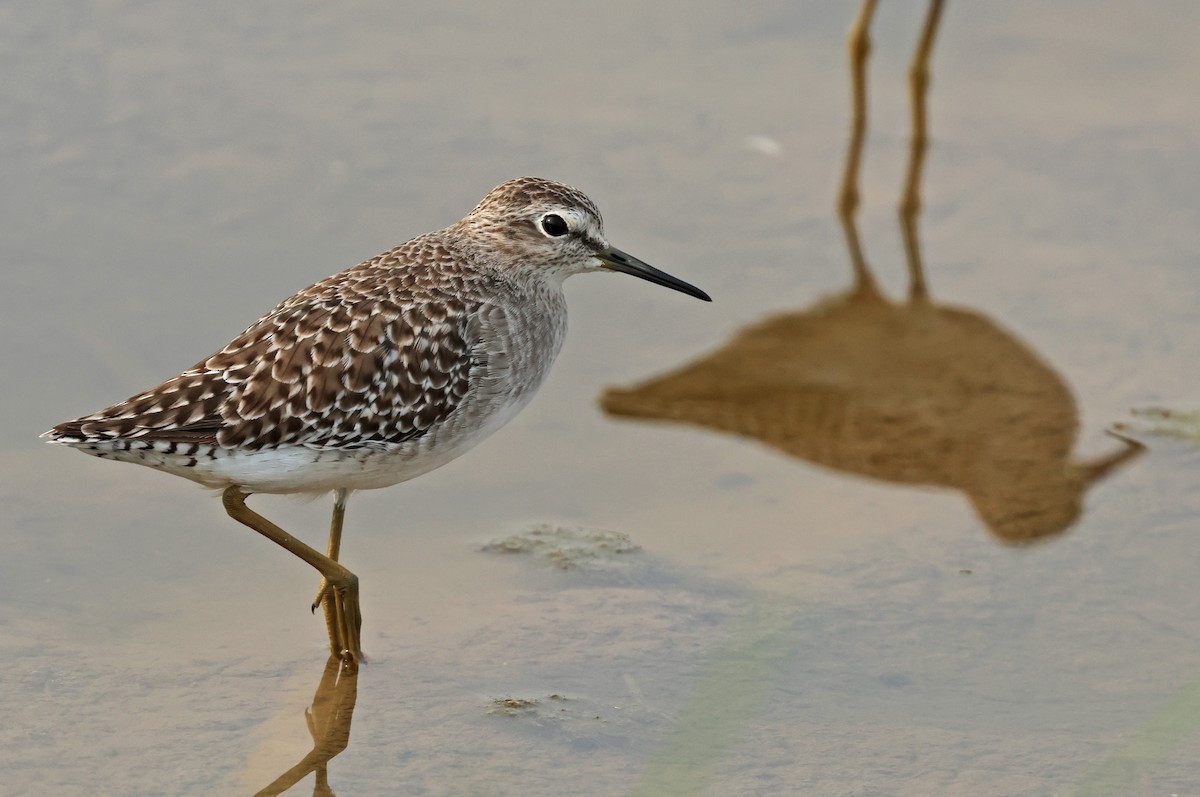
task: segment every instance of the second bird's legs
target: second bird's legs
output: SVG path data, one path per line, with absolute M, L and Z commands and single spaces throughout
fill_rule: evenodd
M 860 295 L 874 297 L 879 295 L 877 284 L 867 265 L 856 223 L 856 213 L 860 204 L 859 185 L 859 173 L 864 145 L 867 121 L 867 99 L 866 66 L 870 50 L 870 26 L 878 0 L 864 0 L 848 36 L 847 44 L 851 67 L 853 104 L 851 133 L 838 201 L 838 210 L 850 254 L 855 276 L 855 289 Z
M 927 96 L 929 81 L 929 63 L 944 0 L 931 0 L 928 13 L 909 70 L 909 81 L 912 119 L 912 134 L 910 144 L 910 157 L 899 209 L 899 213 L 910 275 L 909 297 L 913 300 L 924 300 L 928 298 L 928 289 L 925 281 L 917 226 L 921 210 L 920 184 L 927 146 Z
M 332 655 L 341 658 L 348 658 L 356 661 L 361 658 L 360 630 L 361 622 L 357 577 L 337 562 L 289 534 L 273 523 L 249 508 L 244 501 L 250 495 L 233 485 L 223 492 L 223 504 L 228 514 L 234 519 L 253 529 L 308 563 L 321 573 L 328 586 L 326 599 L 327 610 L 326 617 Z
M 853 106 L 850 139 L 838 202 L 838 209 L 850 253 L 855 276 L 855 287 L 858 294 L 871 297 L 878 296 L 878 287 L 869 270 L 857 228 L 856 216 L 859 205 L 859 174 L 865 140 L 867 120 L 867 64 L 871 48 L 870 29 L 878 0 L 864 0 L 851 27 L 847 41 L 851 69 Z M 910 277 L 909 299 L 917 301 L 927 300 L 928 292 L 922 264 L 917 226 L 921 209 L 920 185 L 928 139 L 926 102 L 929 80 L 929 66 L 936 32 L 945 0 L 930 0 L 929 8 L 909 70 L 909 80 L 912 114 L 912 131 L 908 165 L 899 210 Z

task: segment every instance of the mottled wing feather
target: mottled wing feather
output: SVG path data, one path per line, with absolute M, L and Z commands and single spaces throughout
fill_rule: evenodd
M 224 448 L 260 449 L 288 445 L 339 448 L 398 443 L 421 436 L 453 413 L 467 395 L 473 364 L 468 305 L 444 297 L 403 304 L 364 296 L 355 303 L 317 291 L 307 291 L 290 298 L 246 330 L 220 352 L 153 389 L 93 415 L 57 426 L 51 433 L 63 441 L 127 438 L 217 444 Z
M 159 386 L 91 415 L 60 424 L 50 431 L 48 435 L 65 442 L 86 442 L 125 438 L 163 439 L 162 431 L 177 430 L 186 433 L 175 440 L 200 443 L 215 442 L 216 419 L 225 396 L 225 386 L 205 373 L 189 370 L 164 382 Z

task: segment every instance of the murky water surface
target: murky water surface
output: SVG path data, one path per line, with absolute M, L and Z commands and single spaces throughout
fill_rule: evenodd
M 929 301 L 907 303 L 908 274 L 895 210 L 908 152 L 907 63 L 923 19 L 917 4 L 882 3 L 875 21 L 860 225 L 866 260 L 889 301 L 853 293 L 854 275 L 833 207 L 849 131 L 848 5 L 785 2 L 712 10 L 681 3 L 398 5 L 391 3 L 8 3 L 0 7 L 0 130 L 3 389 L 0 400 L 0 767 L 5 795 L 204 795 L 313 790 L 312 768 L 339 794 L 488 795 L 1156 795 L 1200 793 L 1200 456 L 1193 444 L 1150 437 L 1142 457 L 1103 431 L 1137 405 L 1196 397 L 1200 349 L 1200 117 L 1196 4 L 1181 2 L 949 4 L 935 46 L 922 240 Z M 324 671 L 324 626 L 306 610 L 317 576 L 225 516 L 216 499 L 182 480 L 41 445 L 40 431 L 154 384 L 214 350 L 286 294 L 416 234 L 455 221 L 498 181 L 532 173 L 580 185 L 602 206 L 613 243 L 710 291 L 712 306 L 621 276 L 578 277 L 569 284 L 573 331 L 548 384 L 522 417 L 466 457 L 415 482 L 351 499 L 342 559 L 362 578 L 368 665 L 354 678 Z M 330 506 L 263 496 L 254 506 L 319 546 Z

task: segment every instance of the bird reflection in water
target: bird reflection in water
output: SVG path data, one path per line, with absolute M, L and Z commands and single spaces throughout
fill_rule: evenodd
M 256 793 L 256 797 L 282 794 L 311 773 L 315 773 L 313 797 L 333 797 L 334 793 L 328 783 L 327 763 L 348 746 L 352 717 L 357 697 L 358 663 L 331 656 L 327 661 L 310 708 L 306 709 L 305 716 L 313 743 L 311 751 L 269 785 Z
M 909 272 L 909 299 L 899 303 L 883 297 L 867 265 L 857 231 L 858 179 L 866 127 L 866 67 L 875 0 L 865 0 L 848 39 L 853 89 L 853 120 L 838 206 L 854 273 L 854 287 L 811 308 L 773 317 L 737 333 L 724 347 L 674 372 L 629 389 L 609 389 L 602 398 L 603 409 L 612 415 L 687 423 L 756 439 L 788 454 L 836 470 L 896 483 L 945 487 L 963 491 L 989 530 L 1001 541 L 1015 545 L 1064 532 L 1078 519 L 1087 488 L 1142 452 L 1140 444 L 1122 438 L 1122 448 L 1093 461 L 1073 460 L 1079 413 L 1070 390 L 1059 374 L 1013 335 L 977 311 L 937 304 L 930 298 L 924 274 L 917 225 L 920 212 L 920 185 L 926 147 L 926 99 L 929 61 L 943 1 L 932 1 L 910 68 L 912 135 L 900 214 Z

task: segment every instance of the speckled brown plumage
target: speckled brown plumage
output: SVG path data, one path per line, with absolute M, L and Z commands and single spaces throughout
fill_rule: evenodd
M 156 387 L 96 413 L 56 426 L 52 433 L 63 442 L 96 442 L 118 438 L 198 443 L 251 450 L 286 445 L 351 448 L 376 443 L 398 443 L 419 436 L 459 407 L 469 388 L 471 368 L 484 364 L 472 355 L 470 316 L 485 300 L 457 295 L 436 264 L 450 262 L 451 254 L 442 246 L 419 239 L 307 288 L 280 304 L 215 354 Z M 416 261 L 431 265 L 420 271 L 398 268 L 396 264 Z
M 360 658 L 358 579 L 337 561 L 347 497 L 352 490 L 379 488 L 410 479 L 452 460 L 508 421 L 527 403 L 544 380 L 566 334 L 566 308 L 561 281 L 572 274 L 605 268 L 626 272 L 707 300 L 702 292 L 608 245 L 597 206 L 575 188 L 537 178 L 522 178 L 499 185 L 466 217 L 445 229 L 429 233 L 306 288 L 278 305 L 218 352 L 159 385 L 98 412 L 55 426 L 45 436 L 94 456 L 145 465 L 221 489 L 226 513 L 307 562 L 323 575 L 314 608 L 324 604 L 333 655 Z M 332 490 L 336 494 L 327 555 L 315 550 L 248 508 L 246 498 L 253 493 L 318 493 Z
M 402 481 L 449 460 L 504 423 L 526 403 L 543 380 L 565 334 L 565 307 L 560 282 L 571 274 L 609 266 L 706 298 L 702 293 L 611 248 L 603 237 L 602 219 L 594 203 L 575 188 L 537 178 L 519 178 L 496 187 L 468 216 L 447 228 L 421 236 L 298 292 L 259 319 L 220 351 L 157 386 L 110 407 L 54 427 L 47 436 L 92 454 L 161 468 L 211 486 L 238 485 L 250 491 L 288 492 L 370 488 Z M 558 219 L 550 233 L 545 219 Z

